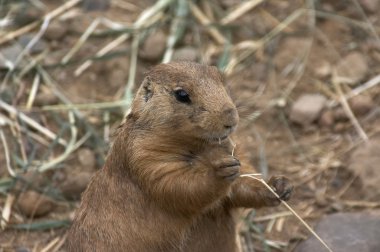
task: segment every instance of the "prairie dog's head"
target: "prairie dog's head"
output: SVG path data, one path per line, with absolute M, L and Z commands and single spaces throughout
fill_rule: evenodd
M 147 75 L 138 91 L 132 104 L 131 115 L 135 120 L 138 127 L 147 128 L 158 131 L 167 131 L 172 134 L 175 134 L 184 138 L 188 137 L 212 141 L 224 140 L 236 128 L 239 118 L 236 108 L 225 88 L 223 77 L 216 67 L 207 66 L 195 63 L 187 62 L 172 62 L 174 63 L 161 64 L 153 68 Z

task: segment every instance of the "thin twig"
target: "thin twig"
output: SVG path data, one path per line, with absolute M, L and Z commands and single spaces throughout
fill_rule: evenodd
M 38 168 L 39 172 L 43 172 L 53 167 L 67 158 L 67 156 L 71 153 L 74 148 L 73 147 L 75 144 L 77 137 L 77 133 L 78 131 L 76 127 L 75 126 L 75 117 L 73 112 L 71 111 L 69 111 L 69 120 L 70 124 L 71 136 L 69 143 L 67 145 L 65 150 L 63 154 L 49 162 L 45 164 Z
M 241 3 L 236 9 L 235 9 L 231 12 L 219 22 L 223 25 L 224 25 L 228 24 L 234 21 L 248 12 L 258 5 L 264 1 L 262 0 L 252 0 Z
M 347 94 L 344 96 L 348 99 L 349 99 L 360 94 L 368 89 L 369 89 L 379 84 L 380 84 L 380 74 L 377 75 L 368 81 L 360 85 L 352 90 Z
M 151 20 L 156 20 L 154 19 L 157 15 L 157 14 L 167 7 L 173 0 L 159 0 L 151 7 L 142 12 L 136 22 L 134 23 L 133 28 L 137 30 L 149 25 Z M 130 36 L 129 32 L 128 34 L 123 34 L 114 40 L 112 41 L 104 47 L 97 53 L 96 54 L 97 57 L 100 57 L 106 54 L 114 48 L 120 45 L 127 40 Z M 82 73 L 89 67 L 93 64 L 93 60 L 88 60 L 85 62 L 75 70 L 75 75 L 78 76 Z
M 26 105 L 26 109 L 30 110 L 32 108 L 35 97 L 37 93 L 38 87 L 39 89 L 40 79 L 40 75 L 37 73 L 36 73 L 34 78 L 31 90 L 29 94 L 29 96 Z
M 58 139 L 57 140 L 60 144 L 66 147 L 67 143 L 64 139 L 60 138 L 54 133 L 48 129 L 44 127 L 29 117 L 24 114 L 25 113 L 20 112 L 16 109 L 10 105 L 1 100 L 0 101 L 0 107 L 6 111 L 10 114 L 17 116 L 23 121 L 31 127 L 43 134 L 52 140 Z
M 10 33 L 5 34 L 4 36 L 0 37 L 0 45 L 18 37 L 25 33 L 29 32 L 37 27 L 40 23 L 40 21 L 36 21 L 23 27 L 17 30 Z M 47 18 L 52 19 L 64 13 L 69 9 L 73 7 L 82 1 L 83 0 L 72 0 L 67 2 L 51 12 L 47 14 L 44 18 Z
M 3 131 L 0 127 L 0 135 L 2 143 L 3 144 L 5 157 L 7 169 L 10 176 L 15 177 L 17 176 L 16 172 L 13 169 L 11 165 L 11 163 L 9 151 L 8 144 L 7 144 L 5 136 Z
M 0 226 L 3 231 L 6 227 L 9 221 L 11 215 L 12 207 L 13 203 L 15 199 L 15 196 L 12 194 L 8 194 L 5 202 L 1 217 Z
M 266 183 L 263 179 L 255 177 L 255 175 L 253 174 L 244 174 L 240 176 L 243 177 L 248 177 L 256 180 L 260 182 L 270 191 L 275 195 L 288 210 L 292 212 L 294 216 L 296 216 L 299 221 L 313 234 L 313 236 L 319 240 L 329 252 L 333 252 L 329 247 L 320 237 L 301 217 L 284 201 L 282 200 L 281 199 L 277 193 Z
M 207 30 L 211 36 L 217 43 L 222 45 L 226 43 L 226 40 L 222 34 L 214 27 L 210 26 L 211 22 L 205 14 L 194 4 L 190 1 L 188 2 L 191 11 L 194 16 L 202 25 L 206 26 Z
M 341 85 L 338 79 L 337 74 L 335 69 L 333 72 L 332 82 L 337 93 L 341 104 L 343 109 L 353 125 L 355 129 L 364 142 L 367 142 L 369 139 L 367 135 L 361 126 L 359 122 L 353 113 L 349 105 L 345 96 L 344 95 L 340 85 Z

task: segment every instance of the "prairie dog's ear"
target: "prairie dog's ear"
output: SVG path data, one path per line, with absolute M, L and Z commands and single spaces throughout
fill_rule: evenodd
M 142 94 L 145 102 L 147 102 L 153 95 L 153 90 L 152 83 L 149 77 L 146 77 L 143 82 L 142 85 Z

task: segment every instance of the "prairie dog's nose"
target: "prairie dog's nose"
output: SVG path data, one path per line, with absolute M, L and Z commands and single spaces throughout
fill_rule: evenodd
M 239 118 L 237 110 L 234 105 L 230 104 L 232 105 L 227 105 L 223 106 L 225 107 L 222 113 L 223 113 L 223 117 L 222 115 L 223 120 L 223 124 L 226 129 L 230 129 L 234 127 L 238 124 Z

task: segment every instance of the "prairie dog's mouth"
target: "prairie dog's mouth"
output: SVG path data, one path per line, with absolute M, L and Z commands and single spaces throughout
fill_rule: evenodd
M 209 139 L 209 140 L 217 142 L 220 142 L 228 138 L 229 134 L 221 137 L 213 137 Z
M 220 134 L 208 134 L 203 138 L 211 142 L 221 143 L 221 142 L 225 140 L 235 131 L 236 127 L 231 127 L 233 128 L 230 128 L 224 132 Z

